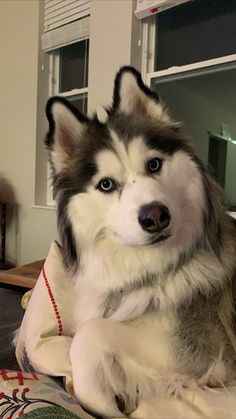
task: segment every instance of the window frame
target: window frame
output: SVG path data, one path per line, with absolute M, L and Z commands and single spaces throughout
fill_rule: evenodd
M 168 80 L 170 77 L 179 76 L 178 78 L 183 78 L 190 77 L 190 74 L 194 74 L 199 71 L 207 73 L 217 71 L 218 67 L 225 64 L 231 64 L 231 63 L 236 65 L 236 53 L 231 55 L 224 56 L 213 59 L 203 61 L 190 64 L 176 67 L 169 67 L 168 69 L 157 71 L 150 72 L 146 74 L 146 82 L 150 87 L 153 80 L 158 78 L 160 79 L 164 79 Z M 184 74 L 184 76 L 180 75 Z
M 213 59 L 206 60 L 194 63 L 181 66 L 174 66 L 163 70 L 155 71 L 155 63 L 156 45 L 156 41 L 158 41 L 156 34 L 156 15 L 147 18 L 143 20 L 142 27 L 142 75 L 146 82 L 148 86 L 151 86 L 152 80 L 156 78 L 161 78 L 178 75 L 182 73 L 187 74 L 191 72 L 203 69 L 208 71 L 210 66 L 212 69 L 216 69 L 220 65 L 234 63 L 236 64 L 236 54 L 234 54 L 223 56 Z
M 62 97 L 66 97 L 79 95 L 81 94 L 88 93 L 88 87 L 78 89 L 74 89 L 67 91 L 63 92 L 59 92 L 59 85 L 60 63 L 60 54 L 59 49 L 50 52 L 49 55 L 49 96 L 52 96 L 57 95 Z M 88 40 L 90 38 L 87 38 L 80 41 L 80 39 L 77 43 L 85 41 L 83 40 Z M 87 66 L 87 61 L 86 64 Z
M 147 18 L 143 19 L 142 26 L 142 35 L 141 68 L 142 76 L 146 84 L 151 88 L 152 82 L 157 79 L 161 79 L 167 81 L 174 78 L 183 78 L 190 77 L 200 71 L 207 73 L 214 72 L 222 68 L 221 66 L 227 65 L 227 66 L 231 64 L 236 66 L 236 54 L 228 55 L 216 58 L 181 66 L 176 66 L 170 67 L 164 70 L 155 71 L 156 42 L 158 42 L 156 31 L 156 16 L 154 15 Z M 236 219 L 236 212 L 230 211 L 229 214 Z
M 155 15 L 147 18 L 143 20 L 142 25 L 142 45 L 141 56 L 142 54 L 141 61 L 141 70 L 142 76 L 146 83 L 150 86 L 150 74 L 154 74 L 155 59 L 156 33 L 156 20 Z

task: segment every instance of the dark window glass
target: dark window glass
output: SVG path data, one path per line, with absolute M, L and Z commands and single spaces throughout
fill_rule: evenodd
M 71 102 L 78 110 L 84 114 L 87 114 L 87 94 L 82 94 L 78 95 L 74 95 L 69 97 L 67 97 L 67 100 Z
M 174 66 L 180 66 L 211 59 L 236 53 L 236 0 L 194 0 L 175 7 L 156 15 L 157 26 L 156 57 L 155 70 L 161 70 Z
M 227 150 L 228 142 L 219 137 L 219 138 L 215 135 L 209 134 L 208 158 L 208 166 L 212 173 L 215 178 L 221 186 L 223 189 L 225 186 L 226 165 L 227 157 Z
M 60 48 L 60 71 L 59 88 L 59 92 L 65 92 L 70 90 L 83 88 L 88 86 L 88 58 L 89 44 L 89 40 L 86 40 Z
M 236 173 L 236 102 L 235 98 L 236 86 L 236 64 L 227 66 L 229 67 L 216 66 L 215 72 L 196 72 L 189 75 L 185 73 L 181 78 L 166 77 L 153 79 L 152 83 L 152 87 L 170 108 L 170 111 L 176 121 L 182 121 L 185 129 L 191 140 L 198 155 L 206 166 L 210 168 L 211 172 L 218 182 L 224 189 L 226 198 L 232 210 L 236 211 L 236 189 L 235 185 Z

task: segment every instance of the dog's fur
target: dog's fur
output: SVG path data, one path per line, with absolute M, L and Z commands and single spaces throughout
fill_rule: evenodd
M 123 67 L 116 76 L 112 106 L 107 112 L 107 123 L 100 122 L 96 116 L 89 118 L 83 115 L 62 98 L 56 97 L 49 100 L 46 111 L 49 123 L 49 130 L 46 141 L 52 166 L 58 213 L 58 223 L 65 264 L 74 279 L 77 302 L 71 322 L 74 335 L 71 353 L 75 394 L 81 403 L 93 412 L 110 417 L 126 415 L 132 412 L 131 417 L 139 417 L 143 405 L 168 387 L 169 383 L 177 379 L 186 383 L 194 380 L 200 384 L 226 382 L 236 376 L 234 308 L 236 255 L 236 231 L 234 221 L 226 214 L 221 192 L 195 153 L 179 124 L 173 121 L 168 111 L 156 95 L 144 85 L 139 73 L 131 67 Z M 170 224 L 153 238 L 153 234 L 143 230 L 137 220 L 140 207 L 157 201 L 168 208 L 171 217 Z M 115 180 L 115 189 L 109 193 L 102 192 L 98 185 L 104 177 Z M 162 168 L 156 173 L 149 173 L 146 163 L 156 157 L 162 160 Z

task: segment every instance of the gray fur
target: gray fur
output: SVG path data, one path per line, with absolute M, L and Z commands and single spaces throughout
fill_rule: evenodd
M 224 361 L 228 364 L 230 369 L 236 370 L 236 355 L 227 335 L 223 325 L 219 319 L 218 310 L 221 298 L 220 292 L 214 295 L 205 297 L 199 293 L 189 304 L 181 305 L 175 314 L 178 320 L 178 326 L 174 337 L 175 345 L 175 352 L 181 369 L 185 371 L 188 375 L 200 378 L 206 373 L 214 361 L 219 358 L 220 350 L 222 347 Z

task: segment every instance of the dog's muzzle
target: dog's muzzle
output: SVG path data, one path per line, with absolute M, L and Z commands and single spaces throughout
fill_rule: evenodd
M 171 218 L 169 210 L 166 206 L 156 201 L 154 201 L 149 204 L 140 207 L 138 215 L 138 221 L 143 230 L 151 234 L 160 233 L 169 226 Z

